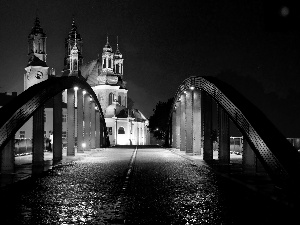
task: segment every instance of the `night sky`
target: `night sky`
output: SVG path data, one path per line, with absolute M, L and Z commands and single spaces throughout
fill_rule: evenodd
M 286 137 L 300 137 L 300 65 L 299 58 L 300 26 L 295 22 L 299 20 L 299 8 L 291 1 L 226 1 L 222 0 L 206 1 L 176 1 L 110 0 L 106 1 L 94 0 L 53 0 L 49 1 L 0 0 L 0 92 L 23 92 L 23 77 L 28 60 L 27 51 L 27 37 L 34 23 L 37 14 L 42 27 L 47 36 L 47 65 L 56 69 L 58 75 L 63 68 L 64 40 L 70 30 L 73 16 L 84 43 L 83 48 L 84 64 L 97 58 L 105 44 L 107 33 L 111 46 L 115 52 L 117 35 L 119 39 L 119 48 L 124 58 L 124 78 L 128 83 L 128 95 L 135 103 L 135 108 L 139 108 L 147 117 L 152 116 L 152 111 L 158 101 L 165 101 L 174 96 L 177 88 L 184 79 L 190 76 L 216 76 L 232 85 L 263 111 Z

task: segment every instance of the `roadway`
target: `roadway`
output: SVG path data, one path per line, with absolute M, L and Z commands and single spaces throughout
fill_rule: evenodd
M 30 156 L 16 159 L 17 169 L 13 179 L 2 183 L 0 194 L 1 204 L 0 218 L 1 224 L 277 224 L 281 223 L 290 224 L 297 217 L 293 208 L 287 206 L 271 195 L 267 194 L 271 187 L 266 178 L 263 182 L 255 182 L 254 178 L 248 178 L 243 180 L 238 176 L 240 156 L 231 155 L 234 167 L 233 173 L 223 174 L 205 163 L 200 156 L 187 155 L 175 149 L 151 148 L 132 149 L 128 148 L 107 148 L 88 151 L 72 157 L 64 156 L 64 160 L 59 165 L 51 165 L 51 153 L 46 153 L 44 172 L 35 177 L 30 170 Z M 17 179 L 18 174 L 28 174 L 22 178 Z

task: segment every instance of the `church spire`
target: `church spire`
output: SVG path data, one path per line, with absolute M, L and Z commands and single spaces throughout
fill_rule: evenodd
M 111 52 L 112 54 L 112 48 L 109 43 L 108 37 L 108 33 L 107 36 L 107 41 L 103 49 L 103 53 L 106 52 Z
M 36 17 L 34 22 L 34 26 L 33 26 L 29 35 L 28 36 L 28 55 L 32 56 L 33 55 L 34 55 L 44 62 L 46 62 L 46 35 L 40 25 L 40 21 L 38 17 Z
M 68 32 L 68 36 L 65 40 L 65 52 L 64 67 L 64 71 L 68 70 L 72 67 L 73 68 L 71 62 L 70 64 L 71 58 L 71 52 L 73 49 L 75 45 L 76 48 L 73 52 L 76 50 L 76 54 L 78 55 L 78 59 L 77 64 L 78 62 L 78 67 L 77 69 L 78 71 L 83 63 L 82 49 L 83 43 L 82 39 L 79 33 L 75 22 L 75 18 L 73 16 L 72 20 L 71 29 L 69 33 Z
M 122 55 L 119 49 L 118 39 L 118 35 L 117 37 L 117 47 L 116 51 L 114 55 L 114 71 L 116 75 L 120 75 L 122 78 L 123 74 L 123 60 Z
M 108 33 L 107 35 L 107 41 L 103 49 L 102 58 L 102 70 L 104 73 L 108 73 L 112 74 L 113 72 L 113 53 L 112 48 L 109 43 L 108 38 Z
M 117 48 L 115 52 L 115 56 L 114 54 L 115 58 L 122 58 L 122 55 L 119 49 L 118 39 L 118 35 L 117 37 Z
M 75 43 L 70 53 L 70 75 L 73 75 L 78 76 L 78 72 L 79 68 L 77 67 L 79 67 L 78 62 L 79 62 L 78 57 L 77 38 L 77 34 L 75 32 Z

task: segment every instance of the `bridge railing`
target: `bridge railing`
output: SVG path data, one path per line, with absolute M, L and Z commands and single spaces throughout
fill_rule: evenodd
M 94 100 L 100 112 L 100 120 L 103 125 L 106 140 L 108 139 L 104 116 L 102 110 L 101 106 L 96 95 L 93 90 L 87 82 L 83 79 L 73 76 L 68 77 L 55 77 L 34 85 L 19 95 L 6 105 L 0 108 L 0 150 L 2 150 L 7 143 L 23 125 L 33 115 L 36 110 L 44 105 L 49 99 L 62 92 L 63 90 L 75 87 L 76 86 L 79 88 L 85 89 L 87 93 L 89 93 Z
M 232 87 L 214 77 L 197 77 L 193 76 L 184 80 L 178 88 L 174 98 L 172 109 L 174 109 L 177 101 L 179 101 L 181 94 L 192 87 L 196 88 L 210 95 L 220 107 L 222 107 L 243 135 L 271 177 L 281 183 L 285 183 L 298 181 L 300 176 L 300 156 L 296 150 L 287 140 L 282 134 L 259 109 Z M 171 110 L 169 117 L 169 123 L 171 123 L 172 112 Z

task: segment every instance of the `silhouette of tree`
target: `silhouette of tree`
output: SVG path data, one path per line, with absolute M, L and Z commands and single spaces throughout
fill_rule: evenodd
M 153 114 L 149 119 L 149 128 L 150 130 L 158 140 L 162 140 L 165 138 L 166 132 L 168 128 L 168 121 L 171 107 L 173 102 L 173 98 L 171 98 L 166 101 L 168 102 L 163 102 L 159 101 L 157 104 L 155 109 L 153 109 Z

